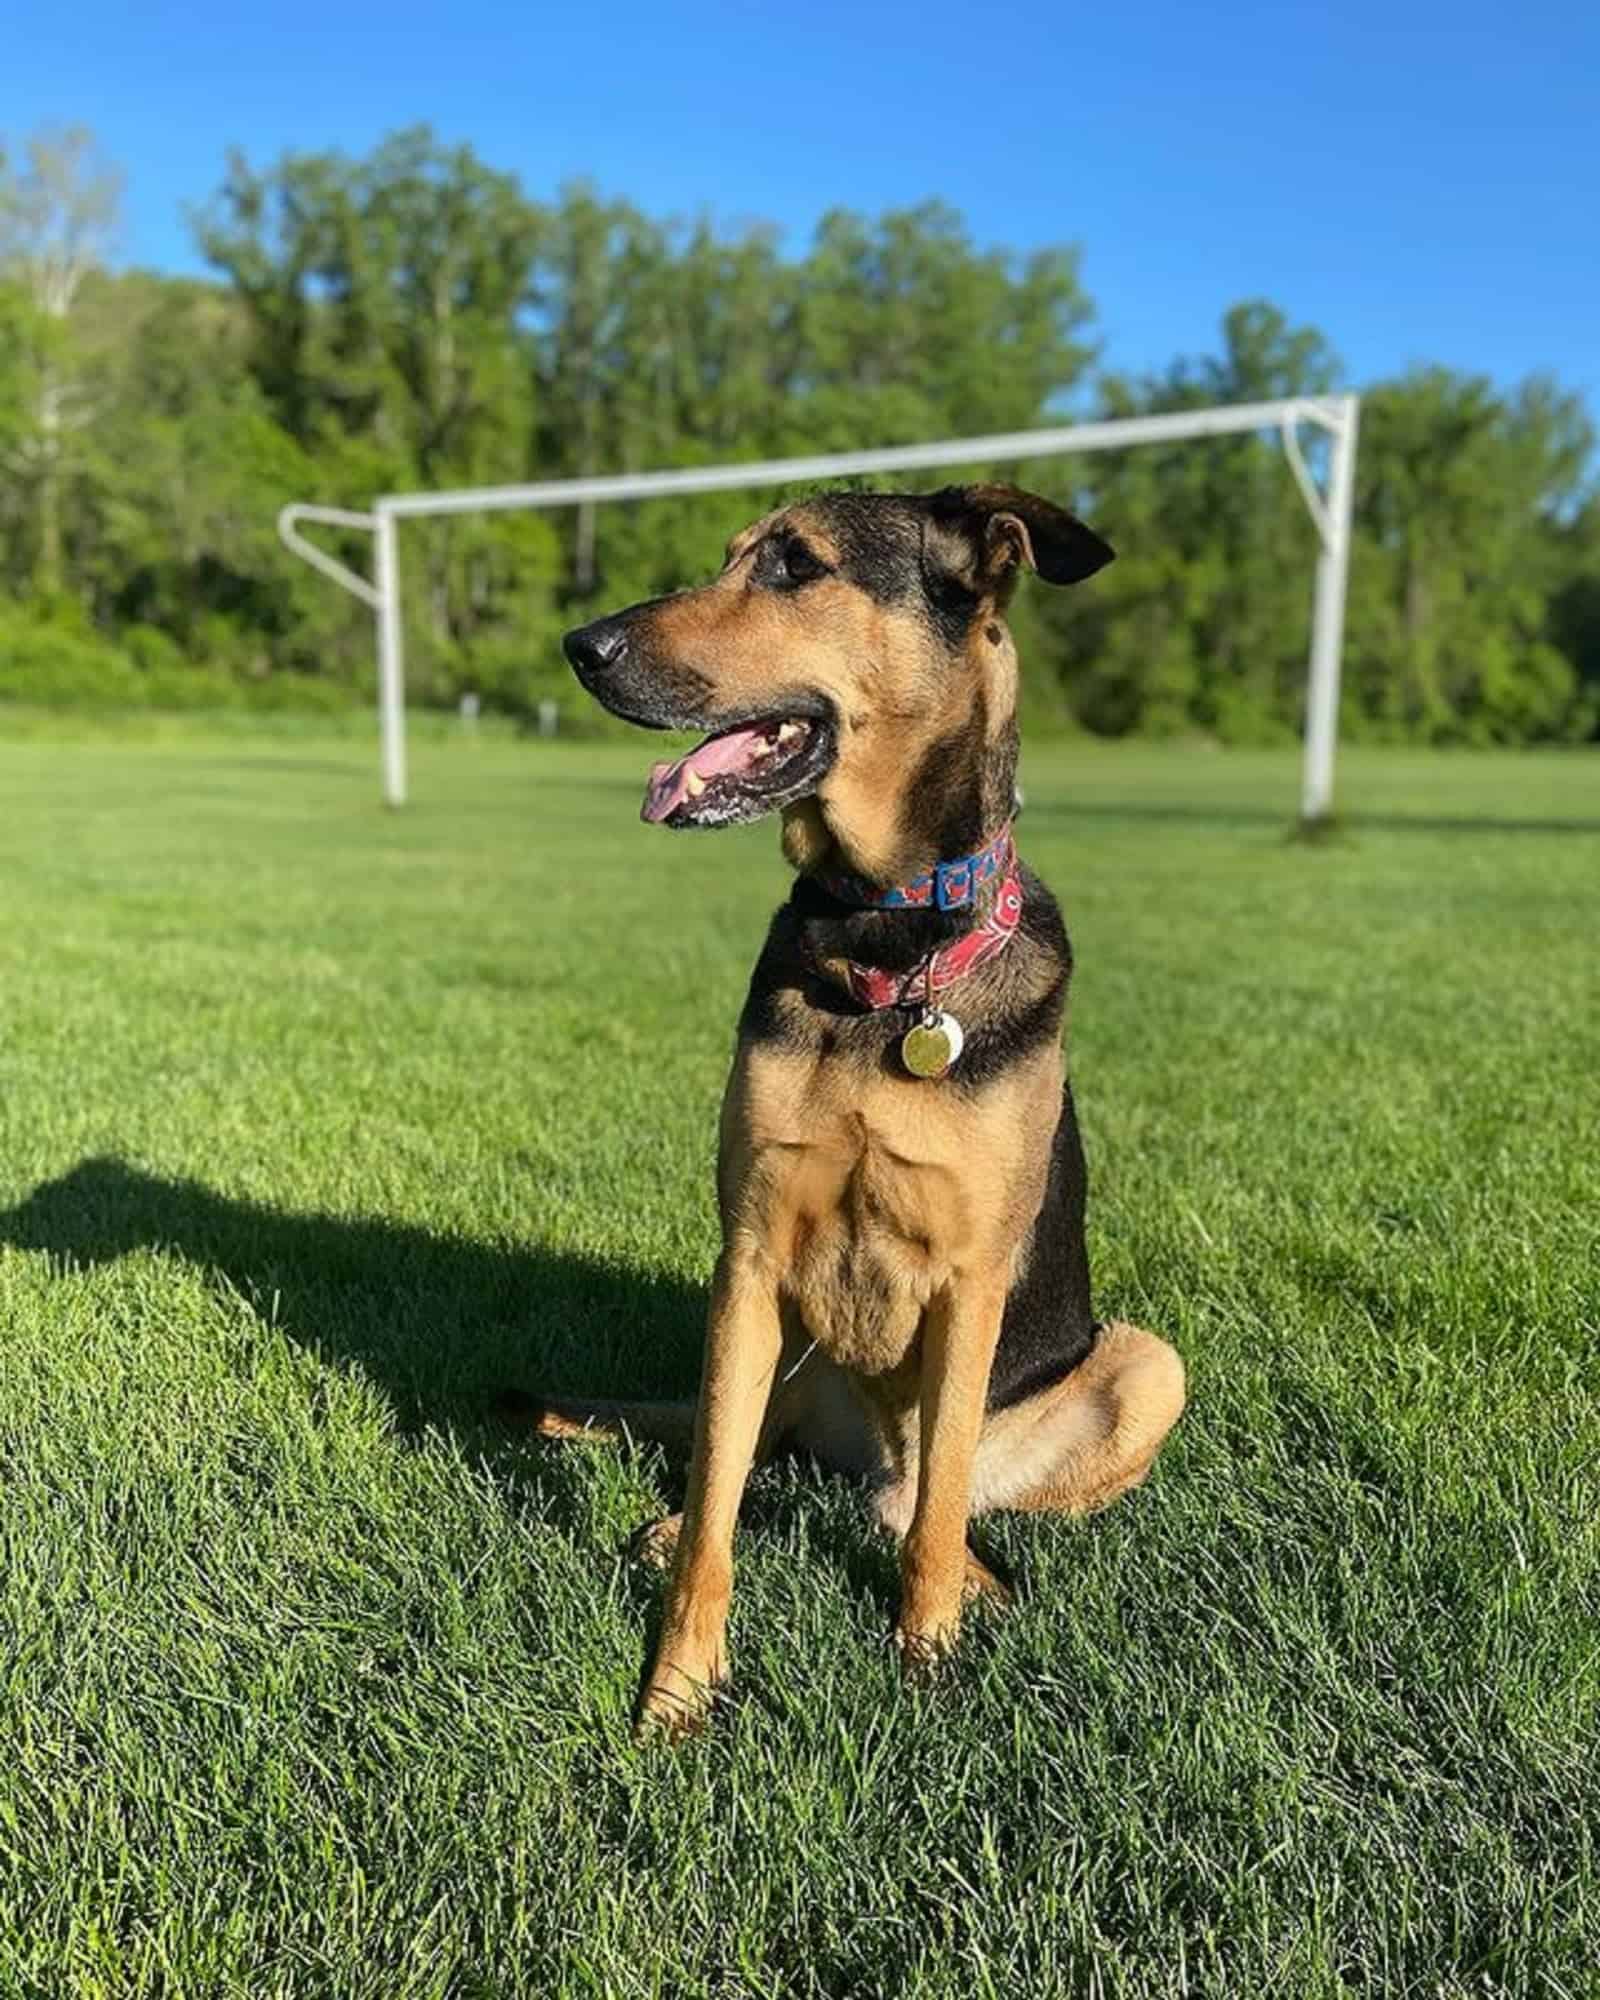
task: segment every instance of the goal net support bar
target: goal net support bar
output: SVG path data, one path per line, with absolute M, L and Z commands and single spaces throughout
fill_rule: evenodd
M 1347 395 L 1260 402 L 835 454 L 471 489 L 380 496 L 369 513 L 297 502 L 280 509 L 277 532 L 287 548 L 371 607 L 375 618 L 384 801 L 398 808 L 406 799 L 403 650 L 397 527 L 405 519 L 513 509 L 540 509 L 825 481 L 842 477 L 1007 463 L 1275 429 L 1319 537 L 1305 718 L 1301 818 L 1310 827 L 1327 821 L 1332 813 L 1339 688 L 1360 399 Z M 300 534 L 301 522 L 364 530 L 374 537 L 373 574 L 369 581 Z M 1302 425 L 1317 427 L 1330 438 L 1326 487 L 1319 488 L 1301 454 L 1298 434 Z

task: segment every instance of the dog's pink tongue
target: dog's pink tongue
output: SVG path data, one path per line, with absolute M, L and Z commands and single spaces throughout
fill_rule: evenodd
M 765 740 L 765 730 L 746 726 L 707 739 L 679 761 L 658 763 L 652 769 L 641 811 L 644 821 L 658 823 L 666 819 L 690 794 L 690 775 L 704 780 L 748 766 Z

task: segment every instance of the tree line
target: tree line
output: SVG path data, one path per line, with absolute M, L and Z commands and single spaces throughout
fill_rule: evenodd
M 0 697 L 38 701 L 340 706 L 371 691 L 371 625 L 364 609 L 285 556 L 273 533 L 277 507 L 293 497 L 358 508 L 383 492 L 771 457 L 1328 391 L 1343 381 L 1327 339 L 1259 300 L 1225 313 L 1216 352 L 1140 377 L 1104 368 L 1075 249 L 987 250 L 947 206 L 824 215 L 803 253 L 790 255 L 774 227 L 667 221 L 578 184 L 547 200 L 422 127 L 396 134 L 364 158 L 294 152 L 263 168 L 237 156 L 191 221 L 208 280 L 113 267 L 120 180 L 83 130 L 38 134 L 0 157 Z M 1569 742 L 1600 734 L 1600 506 L 1592 423 L 1580 397 L 1539 375 L 1511 387 L 1437 365 L 1364 386 L 1342 719 L 1349 733 L 1413 742 Z M 1104 733 L 1203 734 L 1225 742 L 1270 742 L 1299 728 L 1316 537 L 1275 441 L 1251 436 L 972 470 L 1012 478 L 1067 500 L 1110 537 L 1122 557 L 1088 592 L 1024 592 L 1018 614 L 1030 718 Z M 558 655 L 558 632 L 594 609 L 683 584 L 714 568 L 727 532 L 773 499 L 758 491 L 545 514 L 514 513 L 406 525 L 402 547 L 410 689 L 443 704 L 469 689 L 516 714 L 551 695 L 579 710 Z

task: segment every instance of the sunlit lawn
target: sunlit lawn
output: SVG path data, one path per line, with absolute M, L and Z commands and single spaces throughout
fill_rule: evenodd
M 1025 1598 L 929 1690 L 902 1687 L 888 1642 L 895 1564 L 848 1489 L 794 1465 L 760 1474 L 748 1499 L 733 1623 L 737 1685 L 711 1734 L 680 1754 L 632 1746 L 627 1721 L 658 1587 L 623 1558 L 629 1530 L 670 1503 L 682 1471 L 652 1451 L 539 1450 L 483 1423 L 496 1385 L 680 1390 L 692 1381 L 715 1226 L 710 1184 L 716 1104 L 747 969 L 783 880 L 772 830 L 680 841 L 635 820 L 652 746 L 419 745 L 411 810 L 379 811 L 372 751 L 352 740 L 7 743 L 0 719 L 0 1996 L 977 1995 L 1590 1995 L 1600 1992 L 1600 1564 L 1600 758 L 1347 755 L 1344 840 L 1293 845 L 1293 757 L 1069 746 L 1029 752 L 1023 850 L 1063 897 L 1078 957 L 1070 1047 L 1091 1162 L 1099 1303 L 1166 1332 L 1188 1359 L 1193 1403 L 1146 1490 L 1099 1519 L 991 1523 Z

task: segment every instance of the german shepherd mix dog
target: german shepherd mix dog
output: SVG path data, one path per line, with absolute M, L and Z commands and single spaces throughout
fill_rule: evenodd
M 672 1568 L 658 1648 L 640 1698 L 639 1725 L 677 1732 L 698 1722 L 723 1676 L 736 1511 L 754 1459 L 789 1443 L 868 1481 L 877 1519 L 904 1543 L 897 1642 L 910 1663 L 934 1661 L 954 1644 L 965 1598 L 1007 1594 L 967 1545 L 970 1517 L 985 1509 L 1091 1511 L 1141 1481 L 1184 1403 L 1184 1369 L 1174 1349 L 1148 1331 L 1093 1318 L 1084 1234 L 1085 1166 L 1060 1044 L 1070 952 L 1057 902 L 1016 856 L 1010 832 L 1017 756 L 1017 661 L 1002 612 L 1022 566 L 1054 585 L 1077 584 L 1112 558 L 1111 548 L 1064 509 L 1008 486 L 966 486 L 923 496 L 833 493 L 772 513 L 737 535 L 711 584 L 633 607 L 569 633 L 564 648 L 583 685 L 611 712 L 645 727 L 710 731 L 698 748 L 651 773 L 642 816 L 672 828 L 715 828 L 781 812 L 783 852 L 799 878 L 774 919 L 751 981 L 722 1112 L 718 1180 L 723 1245 L 712 1286 L 700 1395 L 686 1405 L 541 1403 L 537 1428 L 551 1437 L 608 1430 L 693 1443 L 685 1510 L 648 1532 L 647 1551 Z

